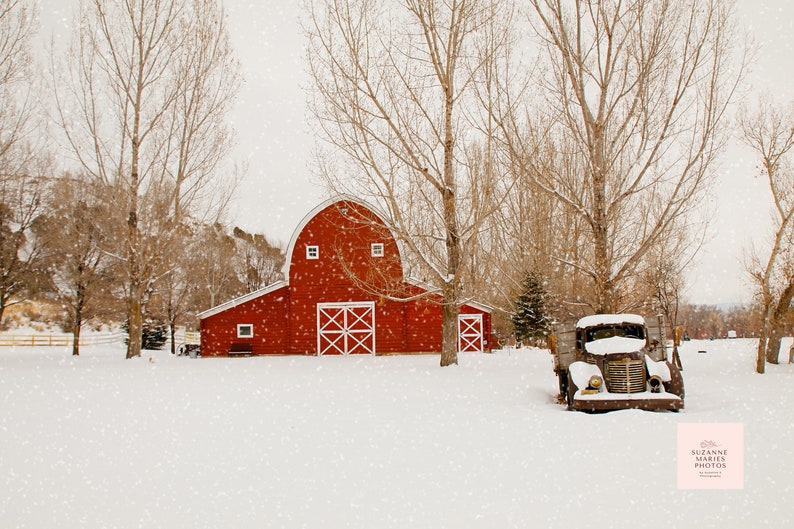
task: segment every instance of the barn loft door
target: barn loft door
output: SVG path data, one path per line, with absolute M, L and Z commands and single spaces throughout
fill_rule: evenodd
M 317 305 L 318 343 L 318 355 L 336 354 L 340 355 L 359 354 L 375 354 L 374 302 L 363 302 L 361 303 L 321 303 Z
M 481 314 L 461 314 L 459 317 L 459 331 L 458 350 L 461 352 L 483 352 L 484 339 L 483 334 L 483 323 Z

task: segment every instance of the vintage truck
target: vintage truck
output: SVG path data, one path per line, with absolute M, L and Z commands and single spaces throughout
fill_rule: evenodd
M 550 343 L 550 349 L 559 383 L 560 395 L 570 410 L 601 411 L 634 408 L 650 410 L 679 410 L 684 408 L 684 384 L 679 366 L 668 360 L 663 317 L 650 318 L 647 325 L 644 317 L 634 314 L 603 314 L 584 317 L 574 324 L 554 324 Z

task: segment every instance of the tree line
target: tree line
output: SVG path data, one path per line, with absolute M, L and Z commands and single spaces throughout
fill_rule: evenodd
M 0 312 L 24 300 L 36 300 L 39 304 L 61 307 L 61 318 L 54 321 L 61 329 L 74 335 L 73 354 L 78 355 L 80 331 L 89 322 L 128 322 L 128 292 L 124 289 L 125 263 L 113 250 L 125 234 L 126 226 L 105 208 L 107 203 L 83 196 L 85 184 L 64 174 L 51 182 L 42 192 L 42 198 L 28 229 L 15 238 L 4 235 L 0 240 L 0 251 L 10 257 L 1 263 L 0 290 L 6 294 Z M 220 223 L 182 222 L 177 235 L 170 240 L 168 268 L 150 281 L 142 299 L 142 332 L 148 321 L 169 329 L 172 350 L 175 346 L 174 334 L 177 326 L 195 327 L 198 312 L 233 298 L 259 289 L 283 278 L 284 253 L 282 248 L 262 235 L 248 233 L 235 226 L 232 230 Z M 19 238 L 24 239 L 23 252 L 14 246 Z

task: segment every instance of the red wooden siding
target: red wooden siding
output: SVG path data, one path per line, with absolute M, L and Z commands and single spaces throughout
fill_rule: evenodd
M 399 248 L 392 234 L 372 210 L 353 200 L 342 200 L 320 207 L 303 221 L 290 243 L 285 270 L 286 284 L 282 287 L 243 296 L 239 302 L 207 311 L 201 318 L 202 355 L 226 355 L 232 343 L 251 342 L 253 354 L 318 354 L 318 304 L 374 304 L 375 320 L 374 347 L 378 354 L 397 353 L 438 352 L 441 348 L 441 328 L 442 312 L 437 300 L 422 299 L 405 302 L 389 299 L 423 291 L 418 287 L 404 280 Z M 487 311 L 467 304 L 461 313 L 483 313 L 484 340 L 490 336 L 490 315 Z M 254 324 L 254 336 L 249 339 L 237 339 L 237 324 Z M 383 244 L 383 257 L 372 257 L 372 243 Z M 317 247 L 319 254 L 317 259 L 306 258 L 308 246 Z
M 267 295 L 262 296 L 229 308 L 221 312 L 201 320 L 201 343 L 202 355 L 212 356 L 226 355 L 233 343 L 251 343 L 252 353 L 257 355 L 272 354 L 284 354 L 287 350 L 289 323 L 288 304 L 289 289 L 285 286 Z M 253 334 L 252 338 L 237 338 L 237 324 L 253 324 Z

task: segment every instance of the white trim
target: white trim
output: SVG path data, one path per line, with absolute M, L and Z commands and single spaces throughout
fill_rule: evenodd
M 458 351 L 473 352 L 483 352 L 485 339 L 482 314 L 459 314 L 458 319 Z
M 245 323 L 243 324 L 237 324 L 237 338 L 254 338 L 254 323 Z M 248 328 L 250 329 L 250 333 L 246 334 L 241 333 L 241 329 Z
M 201 312 L 197 315 L 199 319 L 204 319 L 246 302 L 288 286 L 287 281 L 279 281 L 268 286 L 258 290 L 238 297 Z

